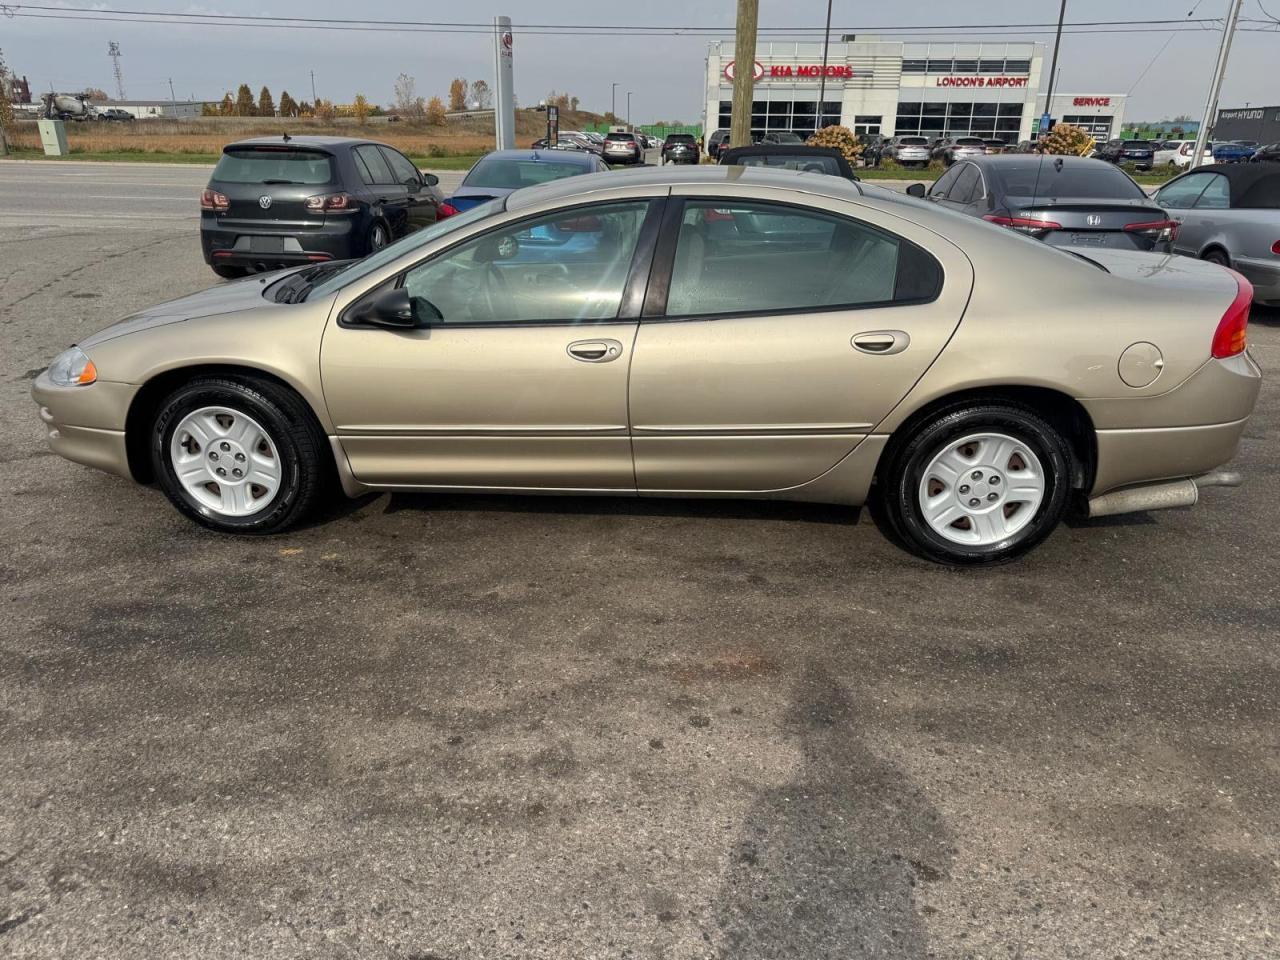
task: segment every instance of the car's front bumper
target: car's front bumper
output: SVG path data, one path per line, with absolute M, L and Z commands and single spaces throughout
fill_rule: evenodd
M 1274 257 L 1267 260 L 1242 257 L 1232 257 L 1232 266 L 1248 279 L 1254 289 L 1254 301 L 1269 304 L 1280 302 L 1280 258 Z
M 125 439 L 125 425 L 129 407 L 138 388 L 133 384 L 101 380 L 88 386 L 59 386 L 50 380 L 46 371 L 38 376 L 32 386 L 32 396 L 39 408 L 39 414 L 46 430 L 46 438 L 52 451 L 66 459 L 133 480 Z

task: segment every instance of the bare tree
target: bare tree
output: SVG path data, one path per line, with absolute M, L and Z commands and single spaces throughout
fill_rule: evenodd
M 471 85 L 471 98 L 478 109 L 489 109 L 492 105 L 492 97 L 490 88 L 486 81 L 482 80 L 475 80 Z
M 402 72 L 397 78 L 394 85 L 395 106 L 398 112 L 404 114 L 412 114 L 415 102 L 418 98 L 416 92 L 416 82 L 414 78 Z

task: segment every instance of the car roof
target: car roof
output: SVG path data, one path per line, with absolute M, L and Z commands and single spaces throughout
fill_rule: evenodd
M 558 162 L 578 163 L 584 166 L 592 166 L 596 154 L 587 152 L 538 149 L 512 149 L 492 151 L 486 154 L 476 162 L 480 163 L 492 159 L 511 159 L 536 161 L 546 159 L 553 159 Z
M 864 194 L 858 183 L 838 177 L 816 177 L 812 174 L 779 169 L 725 165 L 697 165 L 674 171 L 665 167 L 641 168 L 561 179 L 521 189 L 510 195 L 507 202 L 507 210 L 515 210 L 532 205 L 616 187 L 659 187 L 732 184 L 787 189 L 839 199 L 856 199 Z
M 333 148 L 360 145 L 368 143 L 379 143 L 379 145 L 391 146 L 367 139 L 332 136 L 314 136 L 310 135 L 296 136 L 290 135 L 288 141 L 281 136 L 250 138 L 233 142 L 224 147 L 224 151 L 239 147 L 268 145 L 277 147 L 286 144 L 301 147 L 312 147 Z

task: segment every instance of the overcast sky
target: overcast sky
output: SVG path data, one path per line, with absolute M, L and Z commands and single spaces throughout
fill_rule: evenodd
M 492 79 L 492 41 L 484 35 L 148 25 L 138 23 L 46 21 L 0 15 L 0 44 L 12 69 L 31 78 L 33 89 L 79 90 L 91 85 L 115 94 L 107 40 L 121 43 L 126 94 L 133 99 L 167 98 L 171 76 L 178 98 L 217 99 L 244 80 L 256 91 L 265 83 L 276 97 L 285 88 L 297 99 L 310 99 L 311 69 L 319 96 L 347 103 L 359 91 L 377 103 L 390 103 L 397 73 L 414 75 L 420 95 L 445 94 L 451 76 Z M 723 26 L 729 40 L 736 0 L 657 0 L 628 4 L 583 0 L 437 2 L 433 0 L 311 0 L 304 2 L 221 0 L 209 4 L 176 0 L 70 0 L 61 6 L 232 14 L 482 22 L 503 13 L 515 21 L 515 88 L 521 104 L 533 104 L 553 89 L 578 95 L 588 109 L 609 109 L 611 82 L 619 82 L 619 113 L 630 89 L 634 121 L 700 120 L 706 36 L 594 37 L 520 34 L 520 23 Z M 1060 90 L 1066 93 L 1131 93 L 1126 120 L 1154 120 L 1184 112 L 1199 118 L 1217 49 L 1219 32 L 1099 34 L 1064 36 Z M 833 32 L 878 33 L 884 39 L 908 39 L 908 35 L 878 26 L 1053 22 L 1058 14 L 1058 0 L 899 0 L 892 4 L 834 0 Z M 1223 106 L 1280 102 L 1280 33 L 1240 32 L 1235 39 L 1221 102 Z M 1196 18 L 1224 16 L 1230 0 L 1069 0 L 1067 21 L 1183 18 L 1194 8 Z M 825 12 L 824 0 L 761 0 L 761 26 L 822 27 Z M 910 39 L 996 39 L 976 25 Z M 1280 0 L 1245 0 L 1243 17 L 1280 16 Z M 1053 40 L 1051 35 L 1001 35 L 1006 39 Z M 1168 45 L 1141 79 L 1140 75 L 1167 41 Z

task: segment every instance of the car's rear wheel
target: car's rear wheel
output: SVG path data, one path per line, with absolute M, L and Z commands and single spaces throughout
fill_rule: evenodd
M 386 224 L 380 220 L 376 220 L 370 227 L 367 240 L 367 250 L 371 253 L 381 249 L 387 245 L 390 239 L 390 234 Z
M 1228 256 L 1220 249 L 1215 248 L 1205 252 L 1202 256 L 1203 260 L 1226 267 L 1230 267 L 1230 262 Z
M 1067 507 L 1073 458 L 1071 446 L 1061 433 L 1029 407 L 1009 402 L 963 403 L 937 412 L 891 448 L 878 478 L 876 514 L 907 549 L 936 562 L 960 565 L 990 564 L 1014 559 L 1037 545 L 1054 530 Z
M 206 377 L 191 381 L 168 396 L 160 405 L 152 427 L 150 446 L 154 473 L 167 496 L 180 512 L 201 525 L 226 533 L 275 533 L 297 522 L 313 508 L 322 494 L 328 474 L 324 459 L 325 437 L 307 405 L 291 391 L 272 382 L 253 378 Z
M 225 279 L 237 279 L 246 276 L 249 272 L 247 268 L 241 266 L 229 265 L 213 265 L 212 270 L 218 276 Z

